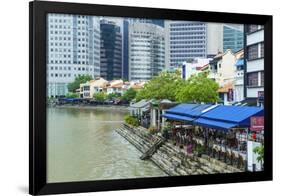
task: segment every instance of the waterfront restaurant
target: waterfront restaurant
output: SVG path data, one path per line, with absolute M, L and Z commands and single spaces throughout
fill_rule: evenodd
M 257 133 L 250 131 L 251 123 L 251 118 L 256 117 L 263 117 L 264 113 L 263 109 L 259 107 L 239 106 L 211 105 L 212 104 L 180 104 L 166 111 L 166 113 L 162 115 L 172 126 L 169 135 L 169 139 L 177 145 L 186 149 L 186 153 L 196 154 L 200 156 L 202 154 L 221 160 L 242 170 L 249 170 L 249 164 L 255 164 L 254 170 L 262 170 L 261 164 L 257 165 L 258 163 L 251 158 L 251 162 L 248 161 L 247 157 L 253 157 L 253 151 L 248 150 L 250 141 L 255 143 L 255 146 L 261 146 L 263 143 L 263 136 L 262 132 Z
M 132 116 L 133 116 L 137 117 L 142 127 L 148 128 L 150 123 L 150 114 L 151 100 L 147 100 L 143 99 L 141 101 L 134 103 L 130 103 L 129 109 L 131 117 Z

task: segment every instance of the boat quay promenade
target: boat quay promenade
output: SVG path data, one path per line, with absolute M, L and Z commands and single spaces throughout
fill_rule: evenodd
M 123 124 L 120 128 L 114 130 L 123 137 L 139 150 L 143 154 L 139 159 L 149 159 L 157 165 L 161 169 L 166 173 L 171 176 L 194 175 L 204 174 L 227 173 L 244 172 L 241 170 L 236 168 L 210 157 L 206 155 L 199 157 L 195 155 L 191 155 L 184 152 L 184 150 L 174 145 L 170 142 L 165 140 L 162 136 L 154 135 L 150 134 L 146 128 L 140 127 L 134 127 L 127 124 Z
M 109 110 L 116 109 L 121 110 L 128 111 L 128 106 L 124 105 L 126 106 L 120 105 L 95 105 L 79 104 L 75 105 L 67 104 L 64 104 L 60 105 L 50 106 L 48 107 L 64 108 L 82 109 L 90 109 L 88 110 L 94 109 Z

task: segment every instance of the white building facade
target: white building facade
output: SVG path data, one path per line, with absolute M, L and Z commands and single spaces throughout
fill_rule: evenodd
M 166 57 L 165 61 L 166 67 L 172 66 L 176 66 L 183 63 L 189 59 L 198 58 L 206 58 L 210 55 L 214 55 L 223 50 L 223 43 L 222 24 L 218 23 L 208 23 L 193 21 L 172 21 L 166 20 L 165 25 Z
M 264 81 L 264 33 L 263 26 L 261 25 L 246 25 L 246 71 L 245 69 L 246 75 L 246 87 L 245 91 L 246 95 L 245 95 L 247 99 L 251 99 L 255 100 L 257 105 L 259 106 L 263 106 Z
M 182 78 L 186 80 L 191 77 L 191 76 L 200 72 L 201 72 L 200 69 L 202 67 L 205 65 L 206 65 L 213 59 L 205 58 L 198 58 L 194 59 L 192 62 L 188 63 L 190 62 L 184 62 L 182 65 Z
M 164 33 L 164 29 L 158 25 L 146 23 L 139 23 L 138 22 L 129 24 L 128 47 L 129 69 L 129 80 L 142 80 L 144 81 L 149 80 L 155 75 L 164 69 L 165 63 L 165 48 Z
M 63 14 L 48 14 L 47 21 L 48 19 L 47 34 L 48 38 L 47 47 L 47 96 L 50 97 L 65 96 L 68 92 L 67 85 L 74 81 L 75 77 L 86 74 L 95 77 L 100 77 L 100 23 L 98 17 Z

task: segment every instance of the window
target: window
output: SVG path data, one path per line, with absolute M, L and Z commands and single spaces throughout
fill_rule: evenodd
M 264 72 L 262 70 L 261 75 L 261 86 L 264 86 Z
M 248 25 L 247 28 L 247 33 L 251 33 L 257 31 L 258 29 L 258 25 Z
M 258 86 L 258 72 L 254 72 L 252 73 L 248 73 L 247 76 L 247 84 L 249 87 L 254 86 Z
M 260 57 L 263 58 L 264 56 L 264 45 L 263 41 L 260 45 Z
M 89 91 L 90 90 L 90 86 L 84 86 L 84 90 L 83 88 L 84 91 Z
M 249 46 L 248 45 L 247 51 L 248 55 L 247 53 L 247 59 L 249 60 L 253 60 L 258 58 L 259 57 L 258 54 L 258 44 L 253 45 Z

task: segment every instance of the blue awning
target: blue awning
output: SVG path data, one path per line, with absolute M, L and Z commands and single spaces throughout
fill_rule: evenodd
M 207 127 L 219 129 L 229 129 L 235 127 L 250 127 L 250 121 L 251 117 L 256 116 L 263 116 L 264 112 L 263 108 L 258 107 L 246 106 L 229 106 L 221 105 L 199 104 L 180 104 L 166 111 L 167 112 L 161 116 L 169 119 L 187 122 L 191 122 L 195 124 Z
M 263 108 L 258 107 L 242 106 L 229 106 L 221 105 L 201 115 L 200 118 L 217 121 L 219 122 L 232 123 L 242 127 L 249 127 L 250 125 L 250 118 L 254 116 L 263 116 L 264 112 Z
M 198 104 L 180 104 L 172 108 L 171 108 L 165 112 L 167 113 L 171 113 L 176 114 L 185 115 L 189 112 L 194 108 L 200 105 Z
M 237 123 L 232 123 L 220 121 L 213 120 L 201 118 L 199 118 L 194 121 L 195 124 L 200 125 L 206 127 L 218 129 L 227 130 L 236 126 L 237 126 Z
M 238 60 L 237 60 L 235 65 L 238 66 L 243 66 L 244 64 L 244 59 L 240 59 Z
M 166 111 L 166 113 L 173 114 L 181 115 L 190 117 L 194 118 L 198 117 L 203 113 L 201 112 L 213 105 L 209 104 L 180 104 Z
M 166 113 L 167 114 L 162 114 L 161 116 L 168 119 L 182 121 L 186 122 L 190 122 L 194 120 L 195 119 L 185 116 L 183 116 L 174 114 L 170 114 Z

